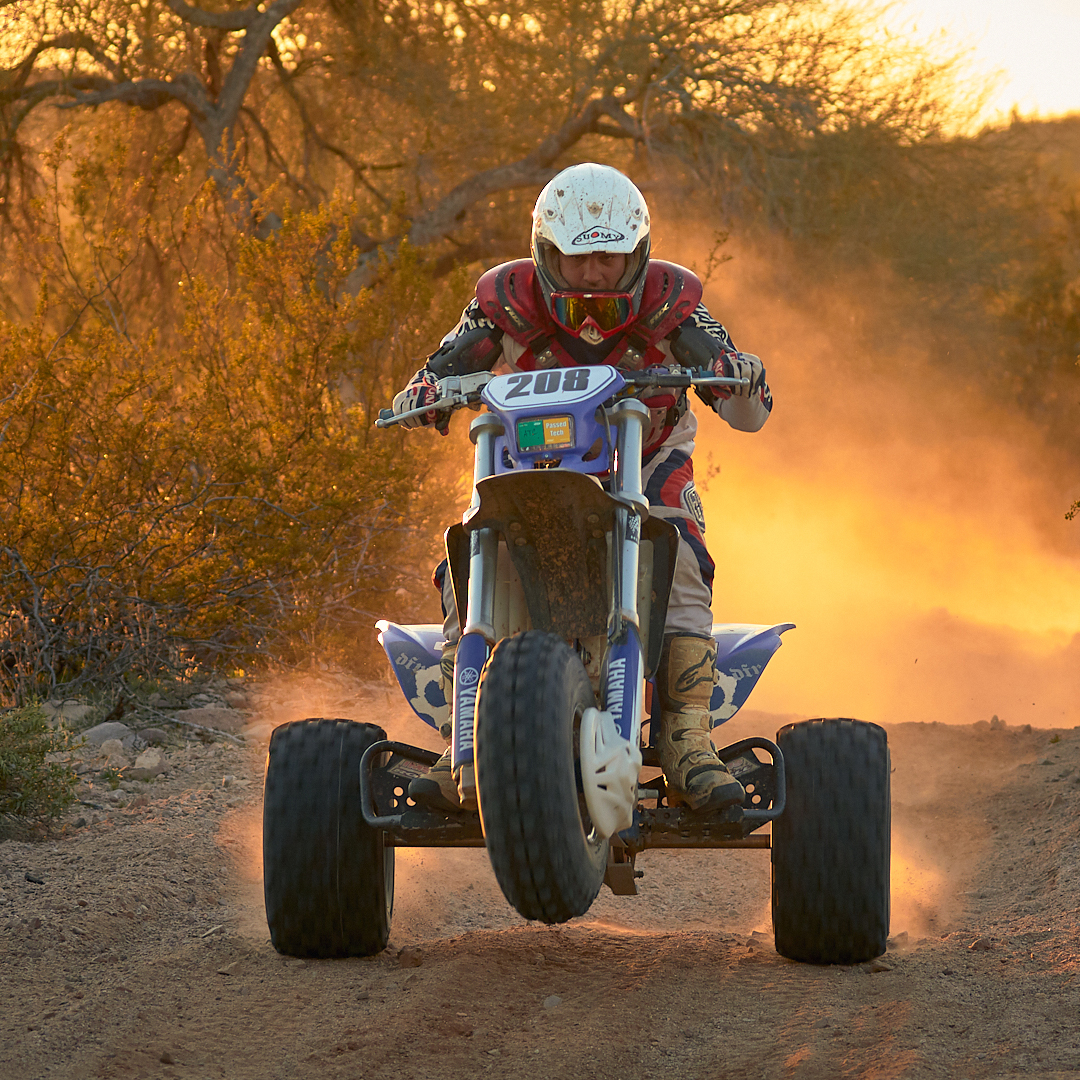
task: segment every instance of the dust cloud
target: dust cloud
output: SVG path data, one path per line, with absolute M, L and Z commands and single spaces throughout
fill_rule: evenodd
M 763 356 L 775 398 L 774 414 L 761 433 L 743 435 L 703 415 L 696 454 L 711 551 L 717 564 L 714 612 L 719 622 L 796 622 L 754 693 L 753 706 L 775 713 L 851 716 L 877 722 L 932 721 L 966 724 L 998 717 L 1008 724 L 1056 727 L 1080 725 L 1080 521 L 1065 522 L 1064 511 L 1080 492 L 1080 477 L 1009 400 L 989 401 L 967 381 L 948 351 L 887 301 L 887 283 L 858 281 L 806 284 L 749 250 L 739 250 L 704 296 L 711 311 L 727 325 L 738 347 Z
M 714 613 L 718 621 L 795 624 L 736 722 L 716 732 L 718 743 L 749 733 L 766 734 L 792 719 L 840 715 L 887 724 L 893 757 L 892 931 L 918 937 L 954 926 L 970 905 L 970 884 L 987 852 L 992 830 L 978 821 L 957 821 L 957 808 L 1008 786 L 1014 767 L 1034 756 L 1040 729 L 1080 726 L 1080 521 L 1065 522 L 1064 511 L 1080 493 L 1077 470 L 1009 400 L 990 400 L 965 377 L 961 354 L 979 346 L 931 335 L 907 302 L 893 299 L 886 280 L 808 280 L 780 255 L 742 247 L 706 291 L 705 300 L 742 350 L 758 353 L 766 363 L 776 404 L 768 425 L 756 435 L 738 433 L 702 414 L 697 456 L 711 552 L 717 564 Z M 918 722 L 960 726 L 945 752 L 926 753 L 926 729 Z

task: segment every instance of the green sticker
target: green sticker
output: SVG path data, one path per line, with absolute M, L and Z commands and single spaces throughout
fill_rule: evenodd
M 544 425 L 542 419 L 519 420 L 517 426 L 519 450 L 525 452 L 538 448 L 542 448 L 545 444 L 544 435 Z

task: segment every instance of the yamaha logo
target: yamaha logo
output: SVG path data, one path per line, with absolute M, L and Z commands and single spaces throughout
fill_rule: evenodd
M 459 675 L 458 681 L 460 686 L 465 687 L 469 687 L 474 685 L 478 682 L 479 676 L 477 669 L 470 667 L 463 669 Z
M 572 246 L 587 246 L 612 243 L 625 241 L 625 236 L 616 230 L 597 227 L 591 227 L 581 233 L 573 239 Z

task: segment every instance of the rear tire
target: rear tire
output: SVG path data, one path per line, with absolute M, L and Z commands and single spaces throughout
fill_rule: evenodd
M 543 631 L 530 631 L 498 643 L 485 667 L 478 694 L 475 732 L 477 784 L 481 818 L 490 861 L 504 895 L 521 915 L 553 925 L 586 913 L 597 895 L 606 870 L 608 843 L 593 831 L 576 776 L 577 737 L 582 713 L 596 702 L 580 657 L 559 637 Z
M 781 729 L 776 738 L 786 767 L 786 809 L 772 825 L 772 910 L 776 950 L 789 959 L 820 964 L 852 964 L 872 959 L 885 952 L 889 926 L 890 876 L 890 764 L 885 730 L 876 725 L 847 719 L 823 719 L 794 724 Z
M 272 942 L 277 951 L 291 956 L 328 958 L 375 954 L 385 948 L 389 936 L 394 884 L 394 847 L 384 844 L 384 832 L 367 827 L 361 813 L 359 770 L 361 756 L 370 745 L 387 737 L 380 727 L 347 720 L 313 719 L 278 726 L 271 738 L 264 796 L 263 842 L 265 906 Z

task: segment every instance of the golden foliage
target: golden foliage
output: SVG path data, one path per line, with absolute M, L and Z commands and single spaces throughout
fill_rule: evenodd
M 439 494 L 426 491 L 427 453 L 413 442 L 406 454 L 400 432 L 376 432 L 372 421 L 452 318 L 460 298 L 451 287 L 434 288 L 413 251 L 402 249 L 375 289 L 350 289 L 349 205 L 333 201 L 313 211 L 283 211 L 281 228 L 265 241 L 239 231 L 220 215 L 211 186 L 174 213 L 124 222 L 125 155 L 116 145 L 103 157 L 72 157 L 61 139 L 52 165 L 75 178 L 67 191 L 55 183 L 39 206 L 40 233 L 26 248 L 40 267 L 38 300 L 32 319 L 0 319 L 0 494 L 4 691 L 15 698 L 111 672 L 175 670 L 189 661 L 265 658 L 293 662 L 320 650 L 356 651 L 356 638 L 378 615 L 409 608 L 395 594 L 403 581 L 416 585 L 411 568 L 418 532 Z M 167 256 L 162 271 L 175 280 L 180 327 L 157 326 L 156 308 L 169 309 L 168 290 L 125 294 L 125 275 L 148 244 Z M 208 223 L 218 218 L 213 244 L 207 244 Z

